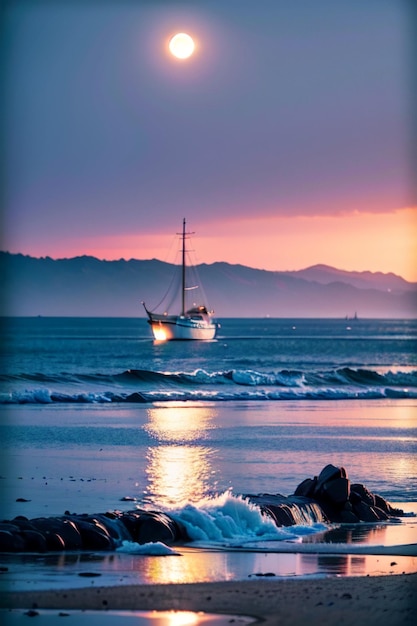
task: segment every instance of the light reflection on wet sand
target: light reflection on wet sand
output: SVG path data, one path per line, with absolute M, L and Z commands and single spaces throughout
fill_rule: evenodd
M 88 424 L 89 429 L 109 439 L 109 446 L 81 441 L 75 447 L 56 441 L 36 444 L 29 442 L 13 450 L 13 474 L 8 473 L 2 481 L 5 510 L 9 519 L 18 514 L 33 517 L 45 515 L 62 515 L 66 509 L 79 513 L 134 508 L 135 502 L 120 502 L 121 496 L 130 495 L 169 507 L 187 502 L 198 502 L 219 485 L 219 491 L 232 483 L 234 493 L 249 493 L 252 479 L 257 494 L 262 491 L 292 493 L 285 485 L 291 481 L 291 488 L 330 461 L 345 465 L 351 475 L 350 458 L 357 474 L 353 477 L 367 484 L 367 478 L 385 478 L 375 463 L 386 464 L 384 471 L 393 473 L 392 482 L 402 484 L 405 474 L 412 475 L 411 465 L 386 462 L 386 457 L 370 456 L 367 450 L 322 456 L 312 449 L 304 456 L 284 448 L 296 437 L 307 439 L 313 437 L 315 429 L 329 428 L 329 441 L 337 441 L 340 428 L 353 428 L 359 439 L 362 429 L 393 427 L 406 428 L 413 422 L 410 407 L 402 403 L 379 404 L 329 403 L 278 403 L 220 405 L 215 403 L 180 403 L 147 407 L 78 407 L 60 411 L 54 407 L 28 411 L 23 407 L 12 407 L 15 423 L 24 432 L 27 425 L 44 425 L 52 437 L 56 436 L 56 419 L 71 434 Z M 416 557 L 342 554 L 291 554 L 234 552 L 180 548 L 181 556 L 158 557 L 123 554 L 7 555 L 1 560 L 10 570 L 0 578 L 0 583 L 8 588 L 41 588 L 86 586 L 86 579 L 79 576 L 82 571 L 96 571 L 100 576 L 88 584 L 121 584 L 240 580 L 270 574 L 278 577 L 344 575 L 371 575 L 417 571 Z M 375 545 L 393 545 L 417 543 L 417 518 L 407 518 L 400 524 L 362 524 L 303 537 L 303 542 L 371 543 Z M 233 447 L 233 434 L 243 426 L 279 432 L 280 451 L 263 449 L 269 442 L 266 436 L 243 454 L 241 449 Z M 18 496 L 28 497 L 29 502 L 16 503 Z M 229 447 L 222 447 L 224 438 L 232 440 Z M 397 505 L 412 511 L 415 504 Z M 118 437 L 119 444 L 111 444 L 112 436 Z M 295 467 L 300 474 L 294 477 Z

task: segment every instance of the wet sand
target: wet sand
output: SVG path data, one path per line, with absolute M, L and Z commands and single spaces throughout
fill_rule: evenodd
M 229 622 L 239 623 L 239 616 L 251 616 L 266 626 L 301 626 L 307 624 L 357 626 L 363 624 L 367 626 L 386 624 L 390 626 L 415 623 L 417 610 L 417 573 L 372 577 L 358 577 L 304 578 L 274 580 L 232 581 L 211 583 L 140 585 L 85 588 L 75 590 L 16 592 L 3 593 L 0 602 L 2 608 L 51 609 L 82 609 L 88 611 L 107 610 L 107 615 L 119 610 L 134 611 L 189 611 L 230 615 Z M 193 623 L 203 623 L 204 615 L 200 615 Z M 118 622 L 123 617 L 119 613 Z

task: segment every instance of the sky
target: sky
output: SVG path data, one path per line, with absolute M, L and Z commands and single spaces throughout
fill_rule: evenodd
M 392 272 L 417 282 L 415 152 L 417 140 L 415 113 L 416 80 L 412 46 L 416 14 L 409 0 L 87 0 L 5 0 L 0 34 L 3 83 L 2 249 L 40 257 L 66 258 L 86 254 L 109 260 L 123 258 L 170 260 L 167 255 L 185 216 L 199 264 L 224 261 L 266 270 L 298 270 L 321 262 L 344 270 Z M 188 59 L 178 60 L 169 53 L 168 42 L 176 32 L 186 32 L 195 39 L 195 53 Z

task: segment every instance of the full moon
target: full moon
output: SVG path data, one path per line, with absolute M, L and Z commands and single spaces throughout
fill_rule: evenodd
M 180 59 L 185 59 L 191 56 L 194 51 L 195 45 L 193 40 L 191 36 L 185 33 L 178 33 L 172 37 L 169 43 L 169 49 L 172 55 Z

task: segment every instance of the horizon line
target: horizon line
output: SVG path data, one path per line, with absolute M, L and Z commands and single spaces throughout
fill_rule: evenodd
M 259 271 L 271 273 L 299 273 L 308 270 L 321 268 L 322 269 L 334 270 L 341 273 L 358 275 L 363 274 L 390 276 L 394 276 L 401 279 L 409 284 L 417 284 L 417 281 L 408 280 L 399 274 L 392 271 L 386 272 L 379 270 L 374 271 L 370 270 L 347 270 L 323 263 L 318 263 L 296 270 L 273 270 L 250 266 L 242 263 L 231 263 L 227 261 L 222 261 L 218 260 L 211 263 L 204 262 L 196 264 L 196 268 L 204 265 L 211 266 L 219 263 L 231 266 L 238 266 L 247 268 L 255 271 Z M 69 261 L 84 258 L 88 258 L 93 259 L 99 262 L 110 263 L 117 263 L 122 261 L 127 263 L 131 261 L 142 262 L 149 262 L 156 261 L 168 265 L 176 266 L 180 264 L 164 261 L 155 257 L 151 258 L 142 259 L 131 257 L 128 259 L 121 257 L 117 259 L 110 259 L 100 258 L 91 254 L 86 253 L 74 256 L 58 257 L 53 257 L 49 255 L 41 256 L 37 256 L 20 252 L 12 252 L 1 249 L 0 254 L 7 254 L 11 256 L 21 256 L 30 258 L 36 260 L 44 260 L 49 259 L 53 261 Z

